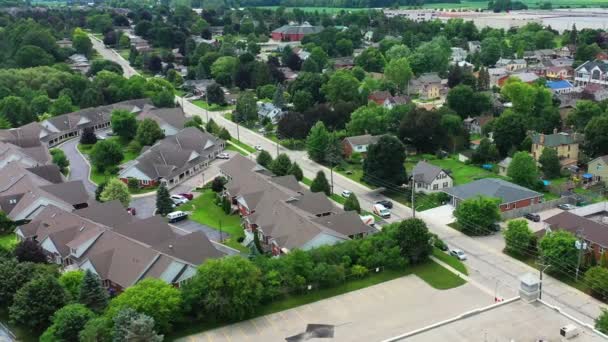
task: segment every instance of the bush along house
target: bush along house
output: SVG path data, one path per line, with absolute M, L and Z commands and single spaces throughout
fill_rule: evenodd
M 240 155 L 236 156 L 220 167 L 222 174 L 229 180 L 225 187 L 224 195 L 229 197 L 234 205 L 238 208 L 247 237 L 244 244 L 253 243 L 255 233 L 257 234 L 262 248 L 276 256 L 286 253 L 294 249 L 306 250 L 325 245 L 329 245 L 355 238 L 359 238 L 377 232 L 376 228 L 365 224 L 355 211 L 345 211 L 337 207 L 322 193 L 313 193 L 306 189 L 292 176 L 274 177 L 269 171 Z

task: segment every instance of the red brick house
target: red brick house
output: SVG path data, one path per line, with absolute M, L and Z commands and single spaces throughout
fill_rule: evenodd
M 537 232 L 540 238 L 551 231 L 560 230 L 568 231 L 574 234 L 580 233 L 587 243 L 588 245 L 588 253 L 594 256 L 596 260 L 600 260 L 602 253 L 606 253 L 608 250 L 608 225 L 603 224 L 567 211 L 564 211 L 543 221 L 549 225 L 548 229 Z
M 450 188 L 442 191 L 450 196 L 450 203 L 455 207 L 459 205 L 462 201 L 480 196 L 500 199 L 501 201 L 499 208 L 503 212 L 515 209 L 521 208 L 540 203 L 542 199 L 543 195 L 537 192 L 515 184 L 496 178 L 485 178 L 473 182 Z
M 319 26 L 311 26 L 308 22 L 304 22 L 304 23 L 300 25 L 292 24 L 282 26 L 276 29 L 271 32 L 271 38 L 276 41 L 299 41 L 303 39 L 305 35 L 315 34 L 320 32 L 324 29 Z

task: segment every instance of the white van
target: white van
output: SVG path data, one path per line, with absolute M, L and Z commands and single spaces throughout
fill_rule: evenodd
M 168 221 L 170 223 L 174 223 L 185 219 L 189 216 L 188 215 L 186 212 L 180 211 L 175 211 L 173 212 L 172 212 L 167 215 Z
M 373 213 L 383 218 L 390 218 L 391 216 L 390 210 L 386 208 L 381 204 L 374 204 L 373 209 Z

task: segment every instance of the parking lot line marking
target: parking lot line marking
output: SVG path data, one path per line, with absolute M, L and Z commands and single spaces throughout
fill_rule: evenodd
M 278 330 L 275 325 L 268 317 L 269 316 L 263 316 L 269 324 L 270 324 L 274 331 L 278 333 Z
M 261 334 L 261 332 L 254 320 L 253 319 L 251 320 L 250 321 L 254 327 L 258 334 Z

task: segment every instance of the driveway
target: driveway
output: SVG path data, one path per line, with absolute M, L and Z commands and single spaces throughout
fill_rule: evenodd
M 421 212 L 417 212 L 417 215 L 422 218 L 428 218 L 426 219 L 432 218 L 435 222 L 446 225 L 455 221 L 455 217 L 453 215 L 454 207 L 449 204 L 445 205 L 423 211 Z
M 97 187 L 95 184 L 89 181 L 89 174 L 90 166 L 77 149 L 77 147 L 80 139 L 76 138 L 68 141 L 57 147 L 63 151 L 70 163 L 70 173 L 68 179 L 69 181 L 80 180 L 83 182 L 86 189 L 92 197 L 93 196 Z
M 172 224 L 172 225 L 183 231 L 192 232 L 200 231 L 204 233 L 211 241 L 221 242 L 222 241 L 230 236 L 228 233 L 224 232 L 220 233 L 219 231 L 212 228 L 208 226 L 204 225 L 192 220 L 185 220 L 178 222 Z

